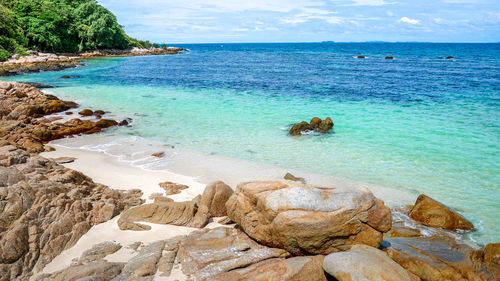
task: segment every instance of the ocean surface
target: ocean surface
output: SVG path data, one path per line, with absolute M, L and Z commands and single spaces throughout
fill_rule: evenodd
M 150 141 L 177 146 L 191 150 L 288 168 L 300 171 L 329 175 L 417 194 L 424 193 L 458 210 L 474 223 L 478 229 L 470 238 L 480 243 L 500 242 L 500 44 L 348 43 L 301 43 L 297 44 L 212 44 L 176 45 L 190 50 L 180 55 L 96 59 L 86 60 L 87 66 L 68 70 L 30 74 L 2 79 L 7 80 L 41 82 L 58 87 L 48 90 L 61 98 L 78 101 L 82 106 L 109 111 L 115 116 L 133 118 L 132 126 L 115 129 L 103 134 L 102 143 L 87 148 L 104 151 L 120 138 L 127 141 L 129 146 L 125 154 L 140 148 L 139 141 Z M 335 124 L 332 133 L 290 137 L 287 133 L 290 124 L 310 119 L 315 116 L 332 118 Z M 82 76 L 79 78 L 59 79 L 65 74 Z M 394 55 L 394 60 L 384 60 L 386 55 Z M 366 59 L 357 59 L 357 55 L 365 55 Z

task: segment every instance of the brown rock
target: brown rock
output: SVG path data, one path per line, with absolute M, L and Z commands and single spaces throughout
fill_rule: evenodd
M 491 268 L 485 267 L 478 255 L 477 251 L 466 245 L 457 244 L 454 240 L 443 237 L 414 237 L 412 238 L 392 238 L 385 240 L 383 244 L 384 250 L 392 259 L 403 267 L 423 280 L 429 281 L 448 280 L 452 281 L 459 280 L 496 280 L 500 273 L 500 268 Z
M 204 229 L 194 232 L 181 241 L 177 258 L 181 264 L 183 273 L 196 280 L 204 280 L 232 270 L 241 268 L 266 260 L 274 258 L 284 258 L 290 256 L 285 250 L 265 247 L 255 242 L 240 230 L 233 228 L 220 227 L 213 229 Z
M 334 188 L 303 185 L 295 182 L 284 182 L 273 181 L 269 182 L 252 182 L 240 184 L 226 203 L 228 216 L 235 222 L 249 235 L 254 239 L 265 245 L 282 248 L 296 255 L 313 254 L 328 254 L 334 252 L 348 250 L 353 244 L 366 244 L 371 246 L 378 247 L 382 240 L 382 233 L 388 231 L 391 227 L 391 216 L 390 209 L 386 207 L 382 201 L 374 197 L 370 191 L 364 188 Z
M 97 127 L 102 128 L 106 128 L 118 125 L 118 124 L 115 120 L 105 119 L 101 119 L 95 123 Z
M 102 110 L 97 110 L 92 113 L 97 116 L 97 115 L 100 116 L 104 115 L 106 113 Z
M 150 156 L 152 156 L 160 158 L 164 157 L 165 153 L 166 152 L 156 152 L 158 153 L 154 153 Z
M 97 262 L 93 262 L 88 264 L 72 266 L 66 269 L 49 280 L 60 281 L 65 281 L 88 280 L 111 280 L 120 273 L 123 267 L 123 263 L 113 263 L 105 261 L 101 261 Z
M 391 55 L 389 55 L 384 58 L 390 60 L 394 59 L 395 58 Z
M 83 116 L 91 116 L 95 113 L 91 110 L 89 109 L 85 109 L 79 112 L 79 114 Z
M 303 132 L 309 131 L 313 130 L 313 129 L 310 124 L 305 121 L 303 121 L 301 122 L 296 124 L 292 126 L 293 127 L 289 130 L 289 134 L 293 136 L 295 136 L 299 135 Z
M 64 115 L 71 115 L 74 113 L 69 111 L 64 113 L 66 114 Z
M 60 157 L 52 159 L 58 164 L 65 164 L 74 162 L 77 158 L 73 157 Z
M 118 251 L 122 246 L 118 243 L 116 242 L 106 241 L 93 245 L 92 248 L 87 250 L 83 252 L 79 260 L 79 262 L 83 264 L 88 264 L 86 263 L 97 261 L 105 257 Z
M 321 121 L 321 122 L 319 126 L 319 130 L 323 132 L 326 132 L 332 129 L 334 125 L 334 124 L 331 118 L 329 117 L 328 117 Z
M 215 217 L 226 216 L 227 214 L 225 205 L 230 196 L 233 194 L 233 190 L 227 185 L 221 181 L 217 181 L 207 185 L 202 195 L 199 205 L 207 205 L 209 213 L 209 217 Z
M 363 59 L 366 57 L 362 55 L 360 55 L 356 57 L 359 59 Z
M 234 224 L 234 223 L 229 217 L 225 216 L 226 217 L 223 217 L 217 221 L 220 224 L 226 225 L 230 224 Z
M 500 264 L 500 243 L 489 243 L 491 244 L 487 244 L 484 251 L 484 261 L 487 262 L 491 262 L 496 264 Z
M 181 190 L 188 189 L 189 187 L 190 186 L 175 183 L 171 182 L 161 182 L 163 183 L 159 183 L 159 186 L 165 190 L 166 195 L 170 195 L 177 194 L 181 193 Z
M 196 203 L 191 201 L 186 202 L 159 202 L 141 205 L 130 209 L 122 213 L 118 221 L 118 225 L 121 230 L 150 230 L 151 226 L 144 225 L 136 222 L 141 221 L 162 224 L 168 224 L 193 227 L 204 227 L 208 222 L 209 217 L 205 215 L 203 219 L 200 218 L 200 214 L 197 218 L 198 207 Z
M 314 129 L 318 129 L 322 121 L 321 119 L 317 117 L 313 117 L 310 122 L 311 127 Z
M 323 270 L 322 265 L 324 256 L 303 256 L 284 259 L 276 258 L 263 261 L 252 265 L 242 269 L 236 269 L 216 276 L 208 279 L 214 281 L 216 280 L 221 281 L 225 280 L 229 281 L 260 280 L 293 281 L 326 281 L 328 280 Z
M 440 227 L 445 229 L 456 230 L 454 229 L 470 230 L 474 229 L 474 225 L 462 216 L 456 213 L 446 206 L 439 202 L 423 194 L 421 194 L 417 199 L 413 208 L 409 214 L 410 218 L 432 227 Z
M 402 267 L 388 257 L 386 253 L 370 246 L 362 245 L 353 245 L 349 251 L 333 253 L 327 256 L 324 260 L 323 266 L 324 270 L 339 281 L 349 281 L 353 280 L 362 281 L 412 281 L 407 271 Z
M 117 126 L 127 126 L 129 124 L 127 120 L 123 120 L 117 124 L 119 125 Z
M 392 227 L 390 231 L 384 234 L 384 238 L 401 237 L 418 237 L 423 236 L 421 232 L 417 229 L 411 228 L 407 226 L 406 227 L 403 223 L 397 222 L 392 222 Z
M 300 183 L 306 184 L 306 183 L 305 179 L 301 177 L 297 177 L 293 175 L 290 173 L 286 173 L 284 177 L 284 179 L 288 180 L 302 182 Z

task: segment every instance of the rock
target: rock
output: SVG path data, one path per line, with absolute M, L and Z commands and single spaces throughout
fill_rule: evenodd
M 94 225 L 104 222 L 123 210 L 142 203 L 140 198 L 141 192 L 137 190 L 126 191 L 112 190 L 105 186 L 94 183 L 91 179 L 78 172 L 66 168 L 49 159 L 21 150 L 10 145 L 0 147 L 0 159 L 17 159 L 1 162 L 4 166 L 0 168 L 0 276 L 12 276 L 16 280 L 28 280 L 31 275 L 38 272 L 55 257 L 64 250 L 71 247 Z
M 165 240 L 154 242 L 144 247 L 140 250 L 138 255 L 128 261 L 123 268 L 120 274 L 111 280 L 114 281 L 136 280 L 142 277 L 147 276 L 151 276 L 155 274 L 157 270 L 157 264 L 162 256 L 162 253 L 165 246 Z
M 291 256 L 285 250 L 281 249 L 265 247 L 257 243 L 240 230 L 233 228 L 219 227 L 212 229 L 203 229 L 192 233 L 181 241 L 177 258 L 181 264 L 183 273 L 195 280 L 204 280 L 232 270 L 241 268 L 266 260 L 277 258 L 283 258 Z
M 459 280 L 495 280 L 500 274 L 500 267 L 489 267 L 485 266 L 481 259 L 482 251 L 477 251 L 466 245 L 457 244 L 454 240 L 444 237 L 413 237 L 411 238 L 392 238 L 384 240 L 383 248 L 392 259 L 407 270 L 423 280 L 429 281 L 448 280 L 452 281 Z
M 88 280 L 111 280 L 120 273 L 123 267 L 123 263 L 115 263 L 104 261 L 100 261 L 98 262 L 93 262 L 88 264 L 72 266 L 66 269 L 60 273 L 49 279 L 51 280 L 56 281 L 65 281 Z
M 398 223 L 392 222 L 392 227 L 390 231 L 384 234 L 384 238 L 401 237 L 418 237 L 423 236 L 421 232 L 417 229 L 411 228 L 406 226 L 402 223 Z
M 97 110 L 92 113 L 97 116 L 101 116 L 105 114 L 106 113 L 102 110 Z
M 274 258 L 257 263 L 242 269 L 236 269 L 216 276 L 208 279 L 213 281 L 260 280 L 293 281 L 301 281 L 305 280 L 310 281 L 326 281 L 328 280 L 322 268 L 324 256 L 302 256 L 285 259 Z
M 289 131 L 289 134 L 293 136 L 301 135 L 304 132 L 312 131 L 319 132 L 326 132 L 332 129 L 334 124 L 331 118 L 329 117 L 328 117 L 323 120 L 317 117 L 315 117 L 311 119 L 310 123 L 305 122 L 307 121 L 303 121 L 299 123 L 293 125 Z
M 424 224 L 425 225 L 433 227 L 440 227 L 445 229 L 456 230 L 454 229 L 470 230 L 474 229 L 474 225 L 462 216 L 456 213 L 446 206 L 439 202 L 423 194 L 421 194 L 417 199 L 413 209 L 409 212 L 409 217 Z
M 95 123 L 97 127 L 102 128 L 106 128 L 118 125 L 118 124 L 115 120 L 105 119 L 101 119 Z
M 323 265 L 324 270 L 339 281 L 349 281 L 353 280 L 362 281 L 410 281 L 412 280 L 406 270 L 388 257 L 386 253 L 370 246 L 362 245 L 353 245 L 349 251 L 333 253 L 325 257 Z
M 322 121 L 321 119 L 317 117 L 313 117 L 310 122 L 310 126 L 314 129 L 318 129 Z
M 391 55 L 389 55 L 385 57 L 385 59 L 390 60 L 394 59 L 395 58 Z
M 446 59 L 453 59 L 455 57 L 451 56 L 447 56 Z
M 358 59 L 362 59 L 367 58 L 365 56 L 361 55 L 357 56 Z
M 152 156 L 160 158 L 164 157 L 165 153 L 166 152 L 156 152 L 158 153 L 154 153 L 150 156 Z
M 56 88 L 53 86 L 44 84 L 35 82 L 21 82 L 23 83 L 34 87 L 39 89 L 50 88 Z
M 52 159 L 58 164 L 66 164 L 74 162 L 77 158 L 71 157 L 60 157 Z
M 166 195 L 170 195 L 177 194 L 181 193 L 181 190 L 188 189 L 189 187 L 190 186 L 175 183 L 171 182 L 163 182 L 159 183 L 159 186 L 165 190 Z
M 59 78 L 63 79 L 67 79 L 71 78 L 70 75 L 64 75 Z
M 336 188 L 309 186 L 294 182 L 289 182 L 269 181 L 271 182 L 252 182 L 240 184 L 226 203 L 228 216 L 235 222 L 250 236 L 262 244 L 285 249 L 294 255 L 321 254 L 325 255 L 334 252 L 348 250 L 353 244 L 366 244 L 371 246 L 378 247 L 382 241 L 382 233 L 391 229 L 391 211 L 366 188 Z
M 226 216 L 227 214 L 225 205 L 227 201 L 233 193 L 233 189 L 221 181 L 217 181 L 211 183 L 207 185 L 202 195 L 199 205 L 204 205 L 208 206 L 209 217 L 217 217 Z
M 217 221 L 220 224 L 226 225 L 230 224 L 234 224 L 234 223 L 229 217 L 225 216 L 226 217 L 223 217 Z
M 305 179 L 300 177 L 296 177 L 290 173 L 286 173 L 284 177 L 284 179 L 288 180 L 302 182 L 300 183 L 306 184 L 306 183 Z
M 83 116 L 91 116 L 95 113 L 91 110 L 89 109 L 85 109 L 79 112 L 79 114 Z
M 487 262 L 491 262 L 496 264 L 500 264 L 500 243 L 489 243 L 491 244 L 487 244 L 484 251 L 484 261 Z
M 65 111 L 65 115 L 72 115 L 74 113 L 72 112 L 68 112 L 70 111 L 66 112 Z
M 313 129 L 310 124 L 305 121 L 300 122 L 292 126 L 290 130 L 289 129 L 289 134 L 293 136 L 299 135 L 303 132 L 305 132 L 313 130 Z
M 127 120 L 123 120 L 117 124 L 119 125 L 117 126 L 127 126 L 129 124 Z
M 97 261 L 105 257 L 118 251 L 122 246 L 118 243 L 116 242 L 106 241 L 98 244 L 93 245 L 92 248 L 87 250 L 83 252 L 79 260 L 80 264 L 88 264 L 86 263 Z
M 334 124 L 331 118 L 329 117 L 328 117 L 323 120 L 322 121 L 319 126 L 319 130 L 323 132 L 326 132 L 332 129 L 334 125 Z
M 121 230 L 150 230 L 151 226 L 144 225 L 136 222 L 141 221 L 162 224 L 168 224 L 193 227 L 204 227 L 208 222 L 208 217 L 205 213 L 203 219 L 195 218 L 198 211 L 198 207 L 196 203 L 191 201 L 186 202 L 157 202 L 138 206 L 123 212 L 118 221 L 118 225 Z

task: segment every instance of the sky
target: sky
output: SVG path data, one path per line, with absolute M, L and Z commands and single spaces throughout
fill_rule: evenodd
M 266 42 L 309 42 L 332 41 L 339 42 L 384 41 L 459 42 L 500 42 L 500 0 L 304 0 L 300 1 L 292 0 L 136 0 L 100 0 L 98 2 L 115 14 L 127 33 L 134 38 L 162 43 L 211 43 Z

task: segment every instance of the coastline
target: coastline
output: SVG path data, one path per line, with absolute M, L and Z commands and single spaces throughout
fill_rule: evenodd
M 205 155 L 200 158 L 195 157 L 185 150 L 175 155 L 181 155 L 184 161 L 173 161 L 180 165 L 173 169 L 174 173 L 162 171 L 150 171 L 136 167 L 132 167 L 118 163 L 112 157 L 96 152 L 81 151 L 60 147 L 54 151 L 42 153 L 41 157 L 77 156 L 75 162 L 66 164 L 67 167 L 91 176 L 97 183 L 104 183 L 114 188 L 133 190 L 139 187 L 143 191 L 142 199 L 149 199 L 149 195 L 161 191 L 157 185 L 159 181 L 170 180 L 191 186 L 179 194 L 170 197 L 176 201 L 189 200 L 203 192 L 204 184 L 215 179 L 222 179 L 227 181 L 234 190 L 235 184 L 243 181 L 268 179 L 281 180 L 286 169 L 280 168 L 271 168 L 265 165 L 256 168 L 254 164 L 243 161 L 230 161 L 226 158 L 212 155 Z M 118 215 L 112 219 L 88 229 L 75 244 L 57 255 L 48 265 L 41 268 L 41 275 L 64 269 L 67 266 L 72 266 L 72 258 L 77 258 L 96 243 L 100 241 L 105 242 L 122 233 L 116 223 L 122 216 Z M 196 229 L 181 226 L 146 224 L 154 229 L 144 232 L 137 232 L 125 231 L 132 234 L 119 241 L 125 246 L 128 242 L 139 242 L 146 243 L 153 242 L 160 234 L 162 239 L 167 239 L 177 235 L 185 235 Z M 357 183 L 350 183 L 336 179 L 334 183 L 320 175 L 319 179 L 309 175 L 305 177 L 309 184 L 314 184 L 331 186 L 337 184 L 339 189 L 351 190 L 362 190 L 367 193 L 368 188 Z M 392 191 L 372 189 L 376 196 L 386 200 L 391 201 L 385 196 L 391 195 L 395 203 L 400 203 L 401 197 Z M 125 261 L 132 256 L 123 257 L 119 252 L 116 256 L 108 258 L 112 261 Z M 177 268 L 173 269 L 171 276 L 181 279 L 186 278 Z M 210 176 L 195 179 L 191 173 L 199 174 L 200 170 Z M 217 223 L 212 222 L 216 219 L 211 219 L 206 230 L 219 227 Z M 196 162 L 206 164 L 197 166 L 190 173 L 187 168 L 192 168 Z M 53 141 L 50 145 L 58 146 L 57 141 Z M 84 137 L 74 139 L 81 141 Z M 242 172 L 234 174 L 234 170 Z M 444 235 L 440 231 L 437 235 Z M 40 278 L 49 278 L 45 275 Z M 189 158 L 192 162 L 186 161 Z M 297 176 L 304 176 L 302 173 Z

